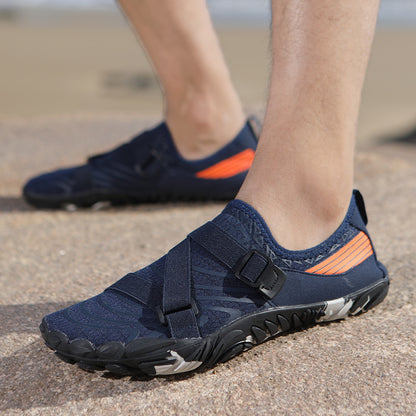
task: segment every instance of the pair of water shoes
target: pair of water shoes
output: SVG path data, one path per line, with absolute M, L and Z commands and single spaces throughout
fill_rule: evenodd
M 215 218 L 193 232 L 164 256 L 144 269 L 128 274 L 97 296 L 47 316 L 43 320 L 40 327 L 45 342 L 62 359 L 89 371 L 104 370 L 123 375 L 170 375 L 205 368 L 224 361 L 274 336 L 321 322 L 340 319 L 366 311 L 381 302 L 387 294 L 389 282 L 386 270 L 377 259 L 366 226 L 367 218 L 361 193 L 354 191 L 346 217 L 334 234 L 317 246 L 303 251 L 288 251 L 278 244 L 259 213 L 243 201 L 234 200 Z M 211 157 L 195 162 L 186 161 L 178 154 L 165 123 L 110 152 L 89 159 L 86 165 L 45 174 L 28 182 L 23 191 L 27 200 L 38 207 L 56 208 L 71 204 L 77 206 L 89 206 L 101 201 L 109 201 L 113 204 L 160 200 L 232 199 L 237 192 L 252 162 L 257 141 L 253 130 L 248 123 L 232 142 Z

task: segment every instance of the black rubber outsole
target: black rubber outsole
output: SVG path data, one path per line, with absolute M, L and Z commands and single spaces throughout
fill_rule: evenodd
M 97 347 L 85 339 L 77 339 L 70 341 L 64 333 L 57 331 L 48 331 L 46 321 L 41 321 L 40 330 L 47 346 L 56 352 L 57 356 L 67 363 L 76 364 L 82 369 L 88 371 L 106 371 L 119 376 L 159 376 L 176 374 L 201 369 L 207 369 L 226 361 L 262 342 L 289 332 L 307 328 L 317 323 L 342 319 L 349 315 L 357 315 L 370 309 L 382 302 L 388 293 L 389 281 L 387 277 L 381 281 L 360 291 L 336 300 L 308 305 L 289 307 L 277 307 L 242 317 L 204 338 L 187 339 L 141 338 L 126 344 L 119 342 L 109 342 Z
M 68 206 L 74 209 L 81 208 L 89 208 L 99 203 L 104 203 L 113 206 L 135 205 L 139 204 L 150 203 L 177 202 L 192 202 L 215 201 L 228 201 L 233 199 L 237 192 L 227 195 L 215 196 L 217 195 L 190 195 L 162 194 L 156 192 L 144 195 L 138 195 L 126 194 L 122 195 L 118 194 L 88 193 L 76 195 L 64 198 L 29 194 L 25 192 L 23 194 L 25 200 L 31 205 L 39 209 L 67 209 Z

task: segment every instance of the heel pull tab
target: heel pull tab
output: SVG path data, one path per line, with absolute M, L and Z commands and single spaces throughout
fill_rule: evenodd
M 355 197 L 356 204 L 360 213 L 362 219 L 365 225 L 367 225 L 368 221 L 368 218 L 366 212 L 364 200 L 362 195 L 359 190 L 355 189 L 353 192 Z
M 250 115 L 247 120 L 249 126 L 253 133 L 255 137 L 257 142 L 258 142 L 262 129 L 262 125 L 259 119 L 254 115 Z

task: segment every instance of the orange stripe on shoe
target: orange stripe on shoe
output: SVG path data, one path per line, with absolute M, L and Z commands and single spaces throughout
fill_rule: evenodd
M 318 264 L 307 270 L 307 272 L 312 273 L 318 272 L 326 266 L 342 257 L 344 254 L 348 252 L 348 250 L 355 246 L 357 244 L 361 243 L 365 238 L 365 233 L 361 232 L 356 236 L 348 243 L 339 250 L 334 254 L 325 260 Z
M 333 255 L 327 259 L 326 264 L 320 265 L 314 271 L 314 273 L 321 274 L 333 274 L 333 269 L 348 263 L 350 258 L 354 257 L 358 252 L 365 248 L 368 243 L 364 236 L 360 236 L 360 237 L 349 243 Z
M 337 271 L 335 274 L 338 274 L 343 273 L 356 266 L 361 263 L 373 254 L 373 250 L 371 246 L 368 249 L 361 253 L 360 254 L 355 260 L 350 263 Z
M 226 179 L 248 170 L 250 168 L 254 158 L 255 152 L 251 149 L 247 149 L 233 156 L 222 161 L 217 163 L 210 167 L 201 171 L 197 172 L 196 176 L 199 178 L 208 179 Z
M 364 232 L 361 232 L 348 243 L 334 254 L 322 262 L 305 271 L 307 272 L 321 275 L 340 274 L 356 266 L 373 254 L 373 250 L 369 238 Z
M 347 252 L 346 252 L 339 258 L 334 261 L 323 269 L 317 271 L 322 274 L 333 274 L 334 271 L 348 263 L 363 251 L 367 249 L 370 245 L 369 241 L 365 240 L 361 240 L 349 248 Z
M 321 274 L 327 274 L 325 275 L 334 274 L 338 274 L 338 270 L 342 269 L 346 267 L 355 261 L 355 259 L 359 258 L 365 252 L 370 249 L 371 249 L 371 246 L 369 242 L 364 242 L 358 247 L 352 251 L 345 257 L 340 261 L 335 264 L 328 269 L 327 269 Z

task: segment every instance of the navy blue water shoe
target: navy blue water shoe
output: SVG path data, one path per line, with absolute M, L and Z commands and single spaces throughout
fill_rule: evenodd
M 152 130 L 146 131 L 124 144 L 109 152 L 89 158 L 85 165 L 55 171 L 32 178 L 24 187 L 23 194 L 27 202 L 39 208 L 65 208 L 88 207 L 101 202 L 108 202 L 114 205 L 147 202 L 189 200 L 230 200 L 235 197 L 252 163 L 257 143 L 255 130 L 249 120 L 233 141 L 209 157 L 195 161 L 184 160 L 176 149 L 167 126 L 164 122 Z
M 291 330 L 304 328 L 318 322 L 337 320 L 366 311 L 381 302 L 387 294 L 389 283 L 386 270 L 378 261 L 366 228 L 366 215 L 363 201 L 359 192 L 355 190 L 346 218 L 333 235 L 323 243 L 311 249 L 300 251 L 287 251 L 275 241 L 263 219 L 250 205 L 238 200 L 231 201 L 221 214 L 192 233 L 166 255 L 146 268 L 127 275 L 97 296 L 45 317 L 40 327 L 45 342 L 61 358 L 86 370 L 104 370 L 123 375 L 169 375 L 205 368 L 227 360 L 263 341 Z

